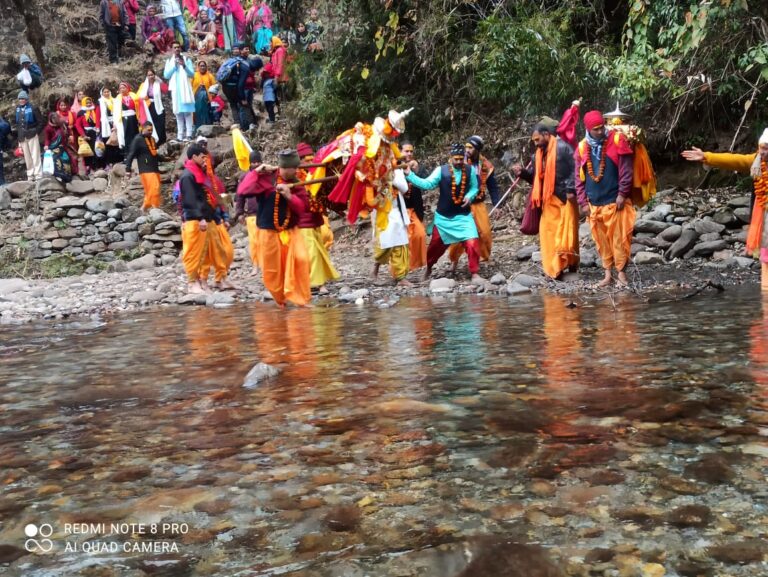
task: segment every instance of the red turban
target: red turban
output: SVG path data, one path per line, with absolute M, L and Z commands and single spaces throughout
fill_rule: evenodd
M 300 157 L 310 156 L 314 155 L 314 151 L 310 145 L 302 142 L 298 144 L 296 149 Z
M 604 119 L 601 111 L 594 110 L 585 114 L 584 119 L 584 125 L 587 130 L 592 130 L 600 127 L 604 125 Z

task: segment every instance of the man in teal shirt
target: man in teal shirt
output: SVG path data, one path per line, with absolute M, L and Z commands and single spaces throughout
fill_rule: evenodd
M 478 233 L 470 206 L 479 191 L 477 173 L 471 165 L 465 163 L 465 152 L 462 144 L 454 144 L 451 149 L 450 163 L 438 167 L 426 178 L 417 177 L 408 167 L 404 169 L 408 182 L 424 190 L 439 188 L 439 196 L 432 236 L 427 252 L 427 266 L 424 279 L 428 279 L 435 264 L 451 244 L 461 243 L 466 252 L 473 283 L 479 284 L 484 280 L 479 274 L 479 248 Z

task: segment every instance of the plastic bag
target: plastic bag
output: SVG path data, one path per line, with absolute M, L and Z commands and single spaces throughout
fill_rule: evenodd
M 98 139 L 95 144 L 94 149 L 95 147 L 95 153 L 96 157 L 101 158 L 104 156 L 105 152 L 106 145 L 105 144 L 101 139 Z
M 78 155 L 85 158 L 94 156 L 94 152 L 91 147 L 87 140 L 83 137 L 79 137 L 78 140 L 79 146 L 78 151 Z
M 30 72 L 27 68 L 23 68 L 17 75 L 17 79 L 21 85 L 28 87 L 32 85 L 32 76 Z
M 14 156 L 17 158 L 20 158 L 24 156 L 24 154 L 22 146 L 19 144 L 15 150 L 14 152 Z
M 109 137 L 106 142 L 106 145 L 115 147 L 119 145 L 119 143 L 117 133 L 117 129 L 113 128 Z
M 54 175 L 54 163 L 53 154 L 50 150 L 46 150 L 43 155 L 42 172 L 45 175 Z

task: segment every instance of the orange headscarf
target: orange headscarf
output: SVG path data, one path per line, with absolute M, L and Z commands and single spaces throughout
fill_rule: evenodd
M 533 205 L 538 207 L 542 206 L 549 201 L 554 192 L 555 186 L 557 147 L 557 139 L 553 134 L 549 140 L 547 148 L 546 163 L 546 167 L 543 160 L 544 152 L 542 148 L 537 148 L 535 155 L 535 174 L 531 199 Z

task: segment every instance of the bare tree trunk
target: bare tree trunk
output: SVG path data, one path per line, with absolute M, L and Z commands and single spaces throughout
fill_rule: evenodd
M 23 17 L 26 27 L 26 38 L 33 48 L 37 61 L 45 72 L 47 65 L 44 52 L 45 40 L 45 32 L 38 16 L 40 9 L 36 0 L 3 0 L 0 4 L 8 6 L 15 10 Z

